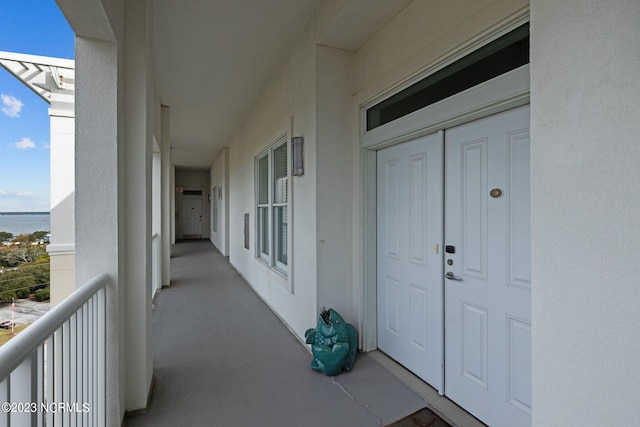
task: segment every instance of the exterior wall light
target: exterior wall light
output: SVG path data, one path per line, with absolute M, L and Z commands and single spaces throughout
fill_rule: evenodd
M 291 176 L 299 176 L 304 175 L 304 152 L 303 154 L 304 138 L 302 137 L 292 137 L 292 169 Z

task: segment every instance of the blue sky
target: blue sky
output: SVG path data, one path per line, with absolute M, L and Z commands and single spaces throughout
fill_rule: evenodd
M 50 211 L 49 153 L 49 127 L 48 104 L 0 66 L 0 212 L 23 211 Z M 73 59 L 74 51 L 74 35 L 54 0 L 0 0 L 0 50 L 28 54 Z

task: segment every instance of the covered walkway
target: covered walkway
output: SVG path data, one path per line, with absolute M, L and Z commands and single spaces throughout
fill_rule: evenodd
M 262 301 L 210 242 L 201 240 L 175 244 L 172 262 L 172 285 L 160 291 L 156 297 L 153 318 L 154 360 L 154 385 L 147 413 L 127 417 L 125 425 L 130 427 L 187 425 L 198 426 L 380 426 L 392 423 L 422 408 L 430 406 L 426 401 L 388 371 L 376 359 L 384 356 L 377 353 L 359 354 L 353 371 L 334 377 L 327 377 L 309 368 L 310 353 Z

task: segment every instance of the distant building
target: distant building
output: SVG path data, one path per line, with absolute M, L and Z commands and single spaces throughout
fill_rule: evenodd
M 50 119 L 50 192 L 51 197 L 50 216 L 50 233 L 47 238 L 33 244 L 51 243 L 47 247 L 50 257 L 51 304 L 55 305 L 75 290 L 75 221 L 74 217 L 75 193 L 75 152 L 75 64 L 74 60 L 47 57 L 0 51 L 0 65 L 13 75 L 50 105 L 49 113 Z

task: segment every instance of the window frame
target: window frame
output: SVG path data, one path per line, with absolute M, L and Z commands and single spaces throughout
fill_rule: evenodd
M 291 242 L 291 194 L 291 156 L 290 143 L 287 132 L 277 139 L 267 148 L 255 156 L 255 230 L 255 256 L 257 260 L 287 279 L 291 269 L 291 258 L 290 254 Z M 276 188 L 277 182 L 275 174 L 275 151 L 283 146 L 286 146 L 286 175 L 280 178 L 285 178 L 286 196 L 286 202 L 276 202 Z M 284 208 L 287 217 L 284 239 L 280 238 L 276 211 L 280 208 Z M 278 257 L 280 249 L 279 244 L 283 240 L 286 246 L 284 251 L 286 259 L 283 263 Z M 264 159 L 266 159 L 267 169 L 266 175 L 262 174 L 261 166 Z M 266 202 L 261 197 L 266 189 Z M 267 185 L 262 184 L 265 177 L 267 181 Z
M 219 188 L 217 185 L 211 188 L 211 199 L 212 218 L 211 227 L 214 234 L 218 234 L 218 202 L 217 193 Z
M 267 265 L 271 265 L 271 226 L 271 211 L 270 202 L 272 198 L 270 185 L 267 185 L 267 202 L 262 204 L 260 200 L 261 182 L 260 168 L 261 160 L 266 158 L 267 162 L 267 174 L 266 178 L 268 183 L 271 183 L 270 148 L 256 157 L 256 234 L 256 257 Z M 266 246 L 266 250 L 264 250 L 265 245 L 264 236 L 265 221 L 266 219 L 266 235 L 267 239 Z M 262 213 L 265 209 L 267 214 L 265 218 Z
M 363 117 L 364 132 L 367 133 L 449 98 L 501 76 L 526 65 L 530 64 L 530 27 L 528 21 L 477 48 L 443 67 L 416 80 L 386 97 L 364 108 Z

